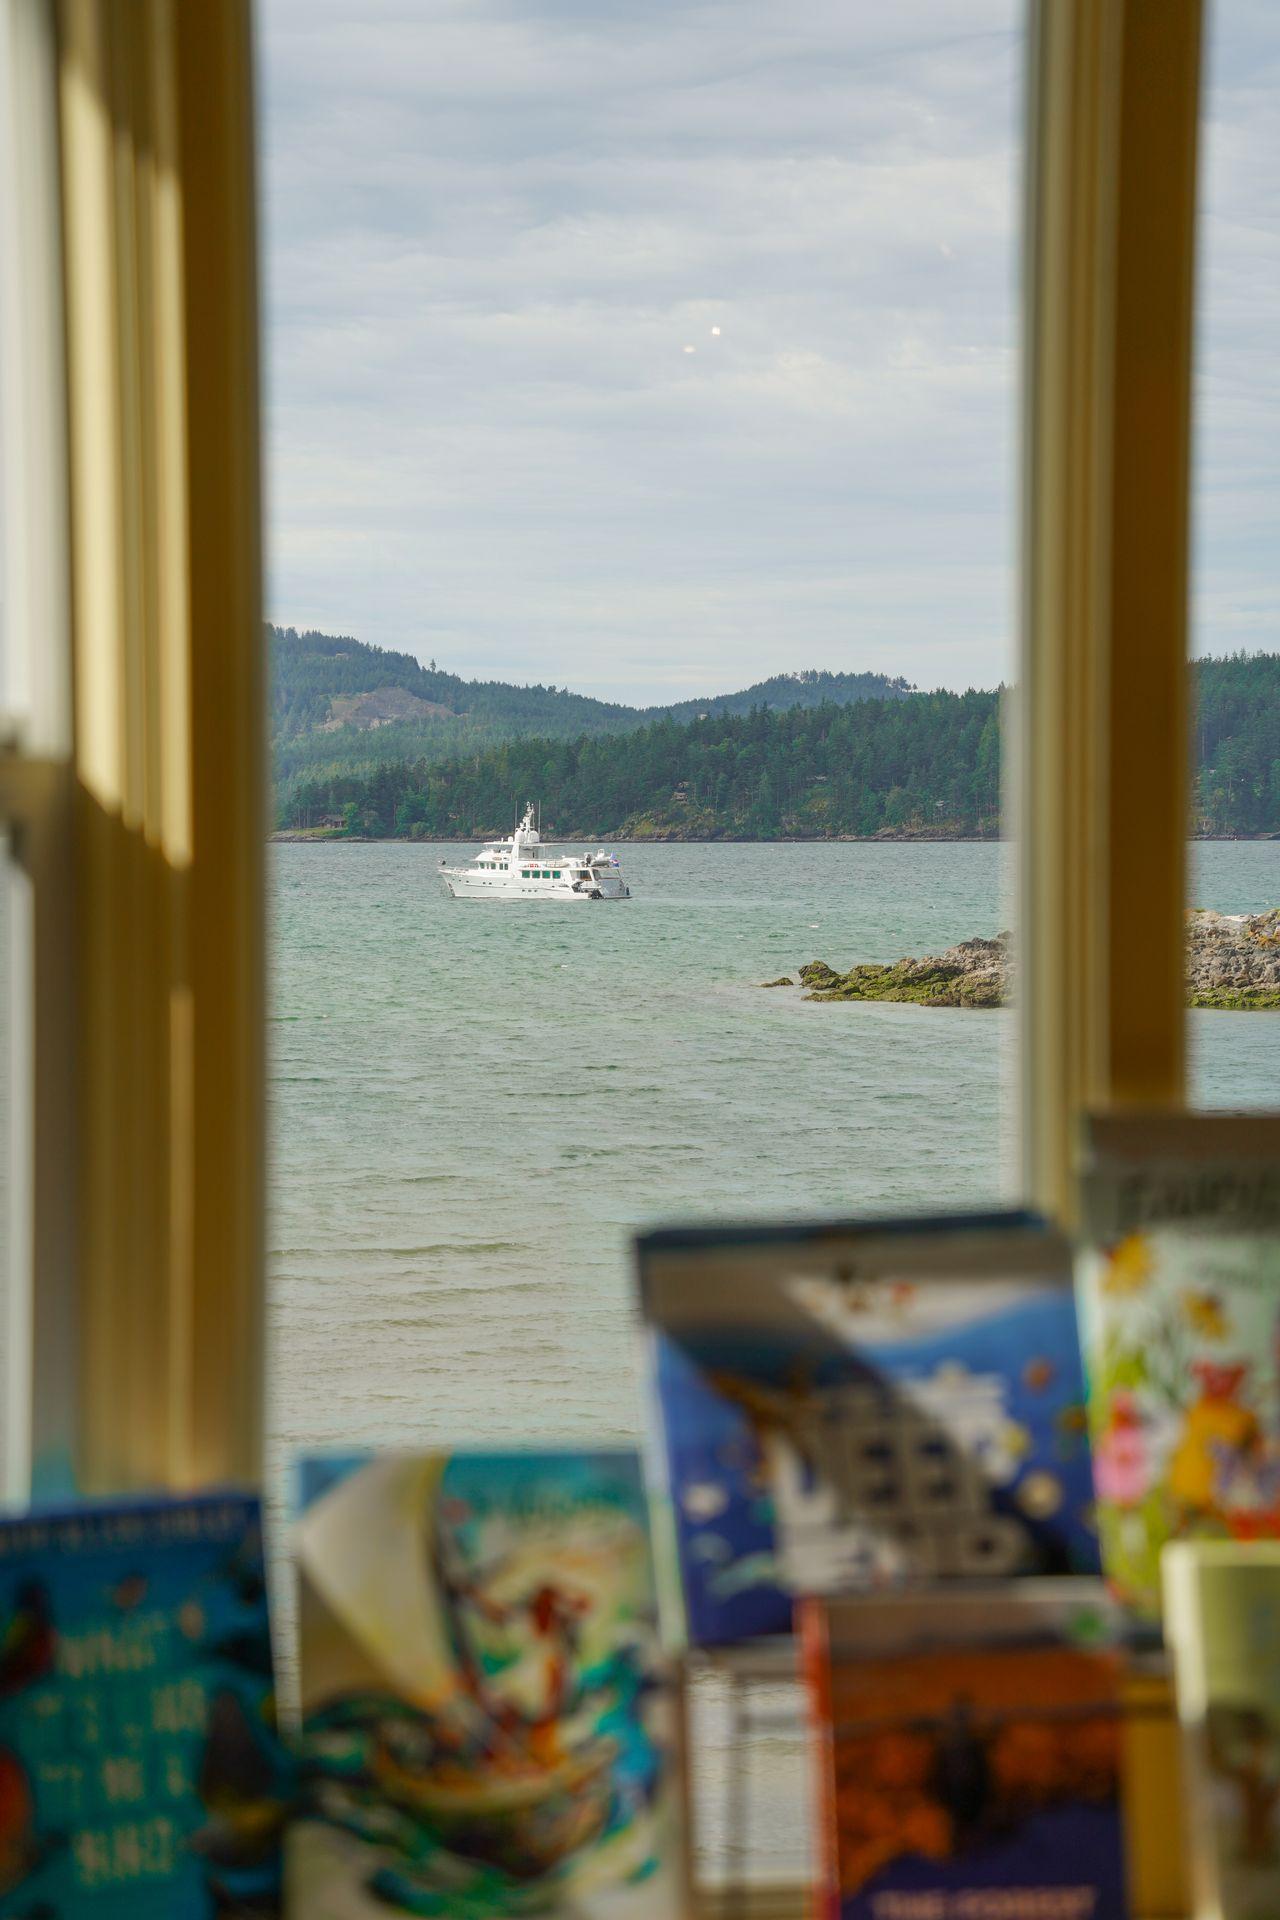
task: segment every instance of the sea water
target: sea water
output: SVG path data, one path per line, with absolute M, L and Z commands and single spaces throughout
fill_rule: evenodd
M 1001 847 L 990 844 L 781 844 L 625 846 L 620 851 L 633 898 L 620 904 L 462 903 L 448 898 L 435 869 L 472 850 L 432 844 L 285 844 L 271 848 L 271 1422 L 280 1445 L 449 1444 L 482 1439 L 621 1439 L 637 1431 L 628 1239 L 638 1226 L 659 1221 L 778 1218 L 997 1201 L 1010 1192 L 1006 1090 L 1016 1033 L 1011 1013 L 814 1002 L 763 983 L 818 957 L 837 967 L 931 952 L 1009 923 Z M 1263 1105 L 1280 1097 L 1280 1015 L 1192 1014 L 1193 1093 L 1205 1105 Z M 1280 841 L 1196 845 L 1190 898 L 1225 911 L 1256 911 L 1280 902 Z
M 1011 1013 L 804 1001 L 798 991 L 759 985 L 818 957 L 837 967 L 931 952 L 1009 923 L 1003 849 L 991 844 L 680 845 L 621 848 L 631 899 L 618 904 L 460 903 L 447 897 L 436 870 L 473 847 L 342 843 L 271 848 L 270 1478 L 280 1512 L 288 1460 L 301 1448 L 633 1439 L 639 1429 L 629 1240 L 636 1227 L 660 1221 L 771 1219 L 998 1202 L 1012 1193 L 1009 1080 L 1017 1031 Z M 728 1822 L 729 1754 L 743 1747 L 722 1686 L 697 1687 L 701 1854 L 712 1874 L 727 1865 L 739 1827 L 751 1832 L 747 1870 L 773 1878 L 804 1873 L 808 1830 L 797 1696 L 783 1687 L 758 1696 L 770 1727 L 752 1732 L 745 1817 Z M 1192 1013 L 1192 1098 L 1214 1106 L 1261 1106 L 1280 1099 L 1280 1014 Z M 1193 847 L 1191 902 L 1231 912 L 1280 905 L 1280 842 Z M 287 1584 L 279 1608 L 285 1677 L 291 1668 Z

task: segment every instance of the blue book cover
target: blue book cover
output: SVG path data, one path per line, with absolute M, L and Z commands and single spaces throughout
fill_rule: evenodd
M 790 1630 L 794 1595 L 854 1592 L 917 1582 L 1099 1571 L 1083 1381 L 1067 1244 L 1027 1214 L 1012 1214 L 835 1228 L 652 1234 L 638 1244 L 661 1438 L 655 1504 L 674 1539 L 687 1637 L 708 1647 Z
M 357 1915 L 430 1914 L 472 1920 L 527 1914 L 674 1920 L 683 1910 L 684 1874 L 675 1700 L 659 1638 L 645 1490 L 638 1455 L 626 1450 L 344 1456 L 304 1460 L 299 1469 L 297 1538 L 304 1809 L 288 1841 L 288 1907 L 297 1920 L 350 1920 Z
M 290 1766 L 277 1740 L 259 1506 L 256 1498 L 231 1494 L 69 1510 L 0 1521 L 0 1915 L 6 1920 L 186 1920 L 279 1912 L 282 1828 L 289 1800 Z

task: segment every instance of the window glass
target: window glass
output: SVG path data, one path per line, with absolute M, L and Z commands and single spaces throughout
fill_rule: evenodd
M 995 688 L 1011 674 L 1020 12 L 1010 3 L 730 10 L 483 0 L 473 9 L 262 0 L 270 610 L 294 701 L 275 741 L 279 807 L 315 777 L 315 818 L 357 804 L 373 844 L 272 848 L 275 1422 L 282 1444 L 474 1432 L 610 1436 L 635 1431 L 627 1239 L 653 1216 L 774 1216 L 966 1202 L 1000 1191 L 1000 1067 L 1010 1020 L 907 1005 L 817 1004 L 763 984 L 820 959 L 839 969 L 934 953 L 1007 924 L 996 822 L 999 746 Z M 417 831 L 462 865 L 532 798 L 555 833 L 581 827 L 618 848 L 629 897 L 582 921 L 476 923 L 472 906 L 425 882 Z M 477 1218 L 470 1183 L 495 1153 L 515 1172 L 534 1155 L 567 1182 L 554 1225 Z M 609 1037 L 598 1058 L 567 1071 L 554 1036 L 587 1008 Z M 513 981 L 547 1016 L 531 1053 Z M 684 702 L 647 729 L 638 710 Z
M 798 1216 L 991 1200 L 1001 1192 L 1000 1097 L 1011 1016 L 896 1004 L 808 1003 L 796 981 L 805 962 L 889 965 L 1004 928 L 997 689 L 1012 670 L 1021 9 L 1011 0 L 907 0 L 892 8 L 564 1 L 261 0 L 269 485 L 268 598 L 277 638 L 276 820 L 358 806 L 373 845 L 272 847 L 273 1425 L 276 1464 L 303 1445 L 636 1437 L 629 1236 L 652 1219 Z M 549 839 L 617 847 L 623 887 L 590 915 L 487 910 L 434 886 L 417 837 L 460 865 L 535 802 Z M 560 1197 L 545 1213 L 476 1207 L 477 1170 L 497 1163 L 516 1182 L 545 1167 Z M 785 1810 L 766 1837 L 775 1871 L 800 1860 L 790 1747 Z M 563 1031 L 593 1036 L 567 1058 Z
M 1273 369 L 1280 306 L 1280 13 L 1250 0 L 1217 0 L 1206 12 L 1206 60 L 1202 125 L 1194 439 L 1192 644 L 1193 649 L 1192 812 L 1194 834 L 1189 863 L 1191 990 L 1206 1003 L 1190 1012 L 1191 1097 L 1200 1106 L 1275 1107 L 1280 1079 L 1280 911 L 1280 565 L 1274 533 L 1280 520 L 1280 394 Z M 1251 999 L 1277 1008 L 1270 1016 L 1231 1005 Z

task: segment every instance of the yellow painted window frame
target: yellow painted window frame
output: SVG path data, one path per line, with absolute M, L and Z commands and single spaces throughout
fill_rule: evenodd
M 1074 1151 L 1080 1116 L 1088 1110 L 1180 1106 L 1185 1094 L 1184 902 L 1189 770 L 1187 605 L 1193 288 L 1201 19 L 1200 0 L 1039 0 L 1032 12 L 1025 226 L 1023 614 L 1011 808 L 1019 839 L 1022 1191 L 1064 1220 L 1074 1218 Z
M 115 1491 L 258 1479 L 262 1428 L 264 1125 L 263 877 L 265 779 L 252 59 L 249 0 L 8 0 L 4 28 L 22 71 L 15 92 L 44 142 L 40 225 L 20 234 L 22 287 L 51 287 L 46 424 L 61 453 L 27 544 L 47 544 L 45 592 L 19 598 L 15 642 L 33 657 L 60 653 L 70 681 L 62 737 L 14 741 L 0 771 L 0 801 L 34 881 L 34 1160 L 26 1268 L 13 1273 L 13 1363 L 6 1448 L 8 1492 Z M 37 333 L 35 311 L 20 314 L 19 349 L 30 352 Z
M 1185 1100 L 1184 868 L 1188 818 L 1188 550 L 1196 180 L 1202 23 L 1200 0 L 1038 0 L 1031 13 L 1024 283 L 1024 431 L 1021 659 L 1013 728 L 1011 808 L 1018 836 L 1021 1192 L 1070 1225 L 1076 1217 L 1076 1151 L 1081 1118 L 1087 1111 L 1176 1108 Z M 1169 1843 L 1169 1808 L 1181 1805 L 1176 1727 L 1166 1681 L 1158 1675 L 1135 1685 L 1125 1777 L 1130 1896 L 1135 1914 L 1174 1917 L 1190 1910 L 1183 1848 Z

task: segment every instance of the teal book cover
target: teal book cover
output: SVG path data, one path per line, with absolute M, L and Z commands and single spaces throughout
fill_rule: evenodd
M 681 1787 L 673 1687 L 659 1639 L 644 1489 L 638 1456 L 628 1451 L 549 1451 L 370 1456 L 303 1463 L 297 1533 L 304 1811 L 288 1841 L 288 1903 L 295 1920 L 385 1920 L 395 1913 L 481 1920 L 528 1914 L 577 1920 L 677 1920 L 684 1907 Z
M 277 1739 L 259 1507 L 254 1497 L 232 1495 L 90 1507 L 0 1521 L 0 1916 L 7 1920 L 224 1920 L 279 1912 L 282 1828 L 290 1796 L 290 1765 Z

